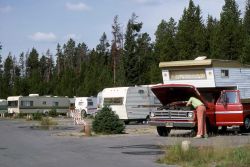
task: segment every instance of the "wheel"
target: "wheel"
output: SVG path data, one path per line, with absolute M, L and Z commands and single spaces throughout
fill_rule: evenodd
M 171 130 L 170 128 L 164 127 L 157 127 L 157 129 L 158 135 L 164 137 L 168 136 Z
M 218 127 L 216 126 L 212 126 L 210 123 L 208 117 L 206 120 L 207 134 L 209 135 L 213 135 L 218 133 Z
M 244 120 L 243 126 L 240 127 L 240 130 L 243 132 L 250 132 L 250 118 L 248 117 L 247 116 Z
M 84 110 L 81 111 L 81 116 L 82 118 L 86 118 L 87 116 L 87 112 Z
M 128 125 L 130 121 L 128 120 L 124 120 L 125 125 Z

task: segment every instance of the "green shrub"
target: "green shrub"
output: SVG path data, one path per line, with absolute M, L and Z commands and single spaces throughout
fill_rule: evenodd
M 48 114 L 48 116 L 53 117 L 59 116 L 58 115 L 58 113 L 57 113 L 55 108 L 54 108 L 50 110 Z
M 39 121 L 43 120 L 42 119 L 43 114 L 41 113 L 34 113 L 33 116 L 33 120 Z
M 119 120 L 118 114 L 117 116 L 109 107 L 105 106 L 101 111 L 97 113 L 93 121 L 92 126 L 94 132 L 104 134 L 120 134 L 124 132 L 125 126 L 123 122 Z

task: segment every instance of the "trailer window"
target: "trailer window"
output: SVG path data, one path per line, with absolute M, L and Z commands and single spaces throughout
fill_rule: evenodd
M 221 77 L 224 78 L 229 78 L 229 70 L 222 69 L 221 72 Z
M 28 107 L 34 106 L 33 105 L 33 101 L 21 101 L 21 106 Z
M 173 70 L 169 71 L 170 75 L 170 80 L 185 80 L 200 79 L 206 79 L 206 74 L 204 69 L 199 69 L 195 70 Z
M 8 106 L 11 107 L 17 107 L 18 105 L 18 101 L 8 101 Z
M 59 102 L 53 102 L 53 106 L 57 106 L 55 107 L 59 106 Z
M 87 102 L 88 106 L 93 106 L 93 102 L 92 99 L 87 99 Z
M 123 98 L 122 97 L 118 97 L 116 98 L 104 98 L 104 105 L 122 105 L 123 103 Z
M 46 101 L 43 101 L 43 105 L 46 105 Z

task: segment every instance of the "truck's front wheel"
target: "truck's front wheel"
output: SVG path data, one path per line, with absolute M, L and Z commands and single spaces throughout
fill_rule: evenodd
M 171 130 L 170 128 L 164 127 L 157 127 L 157 129 L 158 135 L 164 137 L 168 136 Z
M 244 120 L 244 122 L 243 126 L 240 127 L 241 131 L 244 132 L 250 132 L 250 118 L 248 117 L 247 116 Z

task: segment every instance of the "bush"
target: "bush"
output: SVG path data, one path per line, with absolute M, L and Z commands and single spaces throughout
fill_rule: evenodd
M 108 134 L 120 134 L 124 132 L 125 126 L 123 122 L 119 120 L 118 114 L 117 116 L 109 107 L 105 106 L 101 111 L 97 113 L 93 121 L 92 125 L 93 131 L 97 133 Z
M 58 115 L 55 108 L 54 108 L 50 110 L 48 114 L 48 116 L 53 117 L 59 116 Z
M 41 127 L 42 125 L 44 129 L 47 129 L 51 126 L 58 125 L 58 123 L 51 118 L 49 117 L 43 117 L 41 120 L 40 125 L 41 123 Z
M 34 113 L 33 116 L 33 120 L 39 121 L 43 119 L 42 118 L 43 114 L 41 113 Z

